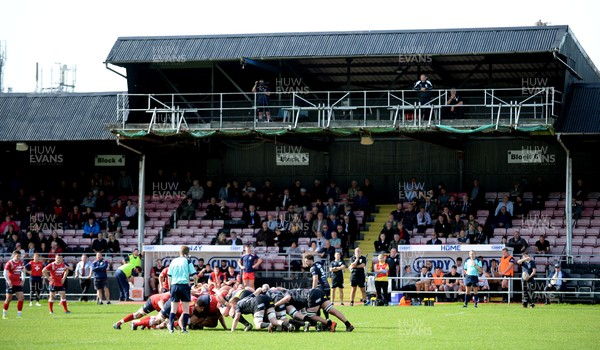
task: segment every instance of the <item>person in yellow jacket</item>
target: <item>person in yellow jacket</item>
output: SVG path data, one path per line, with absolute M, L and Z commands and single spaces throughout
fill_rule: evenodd
M 373 267 L 373 272 L 376 274 L 375 279 L 375 286 L 377 295 L 377 299 L 380 300 L 383 305 L 386 305 L 390 301 L 388 293 L 388 280 L 389 266 L 383 254 L 379 254 L 378 258 L 378 262 Z
M 134 264 L 136 263 L 129 262 L 119 267 L 115 273 L 115 276 L 119 286 L 120 294 L 120 301 L 132 301 L 129 297 L 129 281 L 131 277 L 138 276 L 141 272 L 141 267 Z

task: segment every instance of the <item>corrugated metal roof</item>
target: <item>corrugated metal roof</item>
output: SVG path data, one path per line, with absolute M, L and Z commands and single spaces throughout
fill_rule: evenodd
M 106 127 L 107 124 L 114 123 L 117 118 L 117 93 L 103 93 L 35 94 L 8 93 L 0 95 L 0 141 L 51 141 L 98 140 L 110 140 L 115 138 Z
M 600 84 L 572 84 L 570 89 L 566 97 L 566 104 L 562 114 L 557 124 L 557 131 L 561 133 L 581 133 L 600 134 Z
M 438 55 L 547 52 L 560 49 L 565 37 L 569 34 L 569 26 L 547 26 L 545 27 L 521 27 L 389 31 L 294 33 L 219 35 L 158 37 L 124 37 L 118 38 L 107 58 L 107 62 L 117 65 L 136 63 L 227 60 L 236 60 L 242 57 L 261 59 L 315 57 L 340 57 L 385 56 L 403 54 L 425 54 Z

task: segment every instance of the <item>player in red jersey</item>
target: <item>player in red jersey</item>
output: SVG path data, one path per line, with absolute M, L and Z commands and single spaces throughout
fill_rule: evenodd
M 153 316 L 149 316 L 145 317 L 140 320 L 132 322 L 131 330 L 135 330 L 139 327 L 146 328 L 155 328 L 159 329 L 166 328 L 169 318 L 171 311 L 172 304 L 170 300 L 166 301 L 157 315 Z M 198 306 L 196 304 L 196 298 L 192 297 L 189 305 L 189 309 L 188 314 L 191 315 Z M 175 314 L 176 318 L 181 321 L 183 313 L 182 303 L 177 303 L 177 310 Z M 203 308 L 198 311 L 203 312 Z
M 41 306 L 39 302 L 42 289 L 43 275 L 42 271 L 44 267 L 44 263 L 40 257 L 39 253 L 34 253 L 33 260 L 25 265 L 26 271 L 30 276 L 30 306 L 33 306 L 33 301 L 34 295 L 36 300 L 36 306 Z
M 113 329 L 121 329 L 121 325 L 130 321 L 141 318 L 146 315 L 154 311 L 160 311 L 164 304 L 164 303 L 168 301 L 170 297 L 170 293 L 168 291 L 167 293 L 155 294 L 149 297 L 146 302 L 139 310 L 134 313 L 126 315 L 124 318 L 113 324 Z
M 169 268 L 167 267 L 165 267 L 161 272 L 159 276 L 159 282 L 162 288 L 162 293 L 171 291 L 170 290 L 168 275 L 168 272 Z
M 68 310 L 65 290 L 64 283 L 68 275 L 69 268 L 64 264 L 62 255 L 59 254 L 55 256 L 55 261 L 47 265 L 43 270 L 44 276 L 49 279 L 50 285 L 50 293 L 48 302 L 50 314 L 53 314 L 53 307 L 55 294 L 58 292 L 61 298 L 60 304 L 62 305 L 65 313 L 70 314 L 70 311 Z
M 15 250 L 12 255 L 12 259 L 5 264 L 4 271 L 4 276 L 6 283 L 6 298 L 3 307 L 2 319 L 7 319 L 7 311 L 13 296 L 16 295 L 18 301 L 17 304 L 17 317 L 21 317 L 24 298 L 22 282 L 22 273 L 24 269 L 23 261 L 21 259 L 21 251 Z

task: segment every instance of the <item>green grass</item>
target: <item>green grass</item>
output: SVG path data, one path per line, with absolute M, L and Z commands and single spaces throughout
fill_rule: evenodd
M 22 318 L 16 319 L 16 302 L 12 302 L 9 312 L 9 320 L 0 320 L 0 349 L 145 349 L 168 349 L 172 343 L 179 348 L 190 346 L 211 349 L 227 348 L 254 349 L 317 349 L 326 348 L 347 349 L 431 349 L 460 348 L 492 349 L 501 347 L 505 349 L 597 349 L 600 329 L 600 307 L 587 305 L 539 305 L 534 309 L 522 309 L 519 305 L 481 304 L 477 310 L 470 305 L 466 310 L 459 304 L 437 304 L 433 307 L 418 306 L 410 307 L 374 307 L 354 306 L 338 307 L 356 327 L 354 332 L 346 334 L 344 325 L 340 324 L 337 333 L 281 333 L 269 334 L 265 331 L 254 331 L 247 333 L 240 330 L 232 334 L 222 329 L 191 331 L 189 335 L 171 334 L 163 330 L 133 331 L 126 325 L 119 331 L 113 329 L 112 324 L 126 314 L 137 310 L 138 304 L 118 304 L 98 306 L 90 303 L 70 303 L 71 315 L 63 315 L 61 306 L 56 304 L 54 315 L 49 315 L 45 302 L 42 307 L 25 306 Z

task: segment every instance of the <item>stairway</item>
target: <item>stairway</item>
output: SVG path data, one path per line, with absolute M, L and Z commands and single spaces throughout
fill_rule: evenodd
M 362 255 L 367 257 L 367 272 L 372 272 L 371 263 L 372 259 L 375 254 L 374 243 L 378 238 L 382 228 L 383 228 L 391 212 L 396 209 L 396 204 L 389 204 L 387 205 L 378 205 L 378 212 L 370 214 L 374 221 L 366 222 L 367 230 L 361 232 L 362 239 L 355 242 L 355 245 L 361 248 Z M 346 270 L 344 273 L 344 304 L 349 306 L 351 289 L 350 280 L 350 271 Z M 355 303 L 358 303 L 361 298 L 361 292 L 357 289 L 355 299 Z M 336 294 L 335 300 L 336 304 L 339 303 L 339 295 Z M 346 265 L 348 268 L 350 259 L 345 259 Z M 350 256 L 354 256 L 354 251 L 350 251 Z

